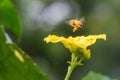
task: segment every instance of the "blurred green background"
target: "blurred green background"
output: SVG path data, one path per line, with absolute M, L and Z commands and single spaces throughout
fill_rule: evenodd
M 70 52 L 66 49 L 60 44 L 50 44 L 52 43 L 47 44 L 43 41 L 44 37 L 45 37 L 50 34 L 55 34 L 59 36 L 63 36 L 67 37 L 70 35 L 74 36 L 83 35 L 88 36 L 86 35 L 99 34 L 103 33 L 107 34 L 107 39 L 106 41 L 98 40 L 96 44 L 90 47 L 91 51 L 91 59 L 88 61 L 84 62 L 84 66 L 80 67 L 77 67 L 73 72 L 71 78 L 71 80 L 79 80 L 84 76 L 90 71 L 94 71 L 100 73 L 105 74 L 114 78 L 120 79 L 120 35 L 119 37 L 120 31 L 120 0 L 12 0 L 18 11 L 20 16 L 23 32 L 23 36 L 21 42 L 19 42 L 19 46 L 27 53 L 31 56 L 43 72 L 51 78 L 51 80 L 63 80 L 66 74 L 68 65 L 66 62 L 70 60 Z M 72 32 L 72 28 L 64 22 L 73 18 L 80 18 L 84 16 L 85 18 L 84 26 L 76 32 L 74 33 Z

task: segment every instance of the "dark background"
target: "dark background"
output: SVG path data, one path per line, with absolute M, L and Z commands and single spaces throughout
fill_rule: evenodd
M 91 51 L 91 59 L 88 61 L 84 62 L 84 66 L 78 67 L 74 70 L 72 76 L 71 75 L 71 80 L 81 80 L 82 77 L 86 75 L 89 71 L 93 71 L 104 74 L 110 76 L 114 78 L 120 79 L 120 34 L 120 0 L 12 0 L 12 1 L 17 9 L 18 13 L 19 13 L 23 31 L 23 34 L 22 39 L 20 43 L 18 43 L 21 48 L 29 55 L 30 55 L 43 72 L 44 73 L 49 76 L 51 80 L 63 80 L 66 74 L 68 65 L 66 62 L 70 60 L 70 55 L 71 53 L 60 44 L 59 43 L 55 44 L 50 44 L 52 43 L 46 44 L 43 40 L 44 38 L 50 34 L 55 34 L 55 35 L 68 37 L 69 35 L 74 36 L 83 35 L 85 36 L 95 34 L 100 34 L 104 33 L 108 36 L 106 41 L 98 40 L 96 44 L 90 47 Z M 85 17 L 85 19 L 84 26 L 76 32 L 74 34 L 72 31 L 72 27 L 71 27 L 64 22 L 67 21 L 73 18 L 82 18 L 80 17 Z

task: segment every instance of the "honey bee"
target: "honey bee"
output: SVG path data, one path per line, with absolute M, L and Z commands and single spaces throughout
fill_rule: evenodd
M 82 27 L 84 21 L 84 17 L 83 17 L 79 19 L 78 18 L 69 20 L 67 23 L 69 25 L 73 27 L 73 31 L 74 33 L 77 29 Z

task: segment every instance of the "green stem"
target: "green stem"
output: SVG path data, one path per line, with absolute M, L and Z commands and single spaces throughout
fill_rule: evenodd
M 70 76 L 72 72 L 75 67 L 76 66 L 69 66 L 68 69 L 67 76 L 66 74 L 65 80 L 69 80 Z
M 66 76 L 64 80 L 69 80 L 70 77 L 72 72 L 77 65 L 82 65 L 81 61 L 82 63 L 82 59 L 79 60 L 79 56 L 78 58 L 74 53 L 72 53 L 71 60 L 72 61 L 68 63 L 70 63 L 70 67 L 69 65 L 68 70 Z
M 71 63 L 70 61 L 70 66 L 68 67 L 68 71 L 66 75 L 65 80 L 69 80 L 71 74 L 73 70 L 77 65 L 77 60 L 78 58 L 74 56 L 76 55 L 72 54 Z

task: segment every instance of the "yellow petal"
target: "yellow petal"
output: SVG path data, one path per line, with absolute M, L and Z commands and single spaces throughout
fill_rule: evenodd
M 50 42 L 54 43 L 61 42 L 65 47 L 71 51 L 71 53 L 74 53 L 80 56 L 82 55 L 82 57 L 86 58 L 84 59 L 89 59 L 90 57 L 90 50 L 86 48 L 91 45 L 93 45 L 96 41 L 97 39 L 101 39 L 106 40 L 106 35 L 105 34 L 102 34 L 98 35 L 91 35 L 84 37 L 86 36 L 80 36 L 74 37 L 70 36 L 67 38 L 61 37 L 54 35 L 50 35 L 43 40 L 47 42 L 46 43 Z
M 65 39 L 63 37 L 59 37 L 55 35 L 49 35 L 48 37 L 44 38 L 44 41 L 46 41 L 46 43 L 53 42 L 51 43 L 56 43 L 62 40 L 63 39 Z
M 106 40 L 106 35 L 105 34 L 101 34 L 99 35 L 90 35 L 86 37 L 84 36 L 80 36 L 74 37 L 70 36 L 67 38 L 61 37 L 54 35 L 49 35 L 48 37 L 44 38 L 44 42 L 45 40 L 47 44 L 49 42 L 55 43 L 59 42 L 63 43 L 66 48 L 70 48 L 73 47 L 74 48 L 75 47 L 86 48 L 91 45 L 95 43 L 97 39 L 101 39 Z
M 100 34 L 102 35 L 90 35 L 86 37 L 84 36 L 80 36 L 76 37 L 74 41 L 76 45 L 77 45 L 82 48 L 86 48 L 91 45 L 95 43 L 97 39 L 101 39 L 106 40 L 106 35 L 104 34 Z

